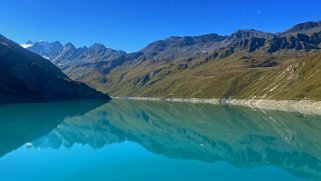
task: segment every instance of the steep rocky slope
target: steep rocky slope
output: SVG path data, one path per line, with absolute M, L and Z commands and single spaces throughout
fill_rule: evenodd
M 70 79 L 48 60 L 45 59 L 40 56 L 30 52 L 21 47 L 12 41 L 0 35 L 0 103 L 13 102 L 33 102 L 72 99 L 81 99 L 102 98 L 109 99 L 109 97 L 89 87 L 83 83 L 75 82 Z

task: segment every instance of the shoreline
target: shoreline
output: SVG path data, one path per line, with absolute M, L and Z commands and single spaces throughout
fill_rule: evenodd
M 321 115 L 321 101 L 305 100 L 295 101 L 297 100 L 279 100 L 257 99 L 219 99 L 215 98 L 211 99 L 197 98 L 173 98 L 141 97 L 111 97 L 117 99 L 140 100 L 145 101 L 153 101 L 174 102 L 200 104 L 224 105 L 241 106 L 257 109 L 268 110 L 284 111 L 289 112 L 298 112 L 303 114 L 316 115 Z

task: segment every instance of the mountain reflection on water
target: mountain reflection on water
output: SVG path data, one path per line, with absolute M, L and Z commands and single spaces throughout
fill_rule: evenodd
M 0 156 L 5 154 L 30 141 L 33 146 L 39 148 L 59 148 L 63 146 L 69 148 L 76 144 L 86 144 L 98 149 L 110 144 L 128 141 L 135 142 L 143 146 L 152 153 L 160 154 L 173 159 L 193 159 L 211 163 L 219 161 L 226 161 L 237 167 L 250 168 L 267 165 L 283 168 L 291 174 L 296 176 L 321 180 L 321 122 L 321 117 L 288 112 L 255 110 L 243 107 L 216 106 L 212 105 L 172 103 L 146 101 L 114 100 L 106 104 L 95 102 L 80 102 L 76 104 L 56 103 L 41 105 L 19 106 L 6 106 L 0 107 L 1 133 Z M 18 111 L 23 114 L 13 114 Z M 15 120 L 9 122 L 5 120 Z
M 18 104 L 0 105 L 0 157 L 18 148 L 27 142 L 29 142 L 39 138 L 40 137 L 47 134 L 63 122 L 66 118 L 78 115 L 82 115 L 89 111 L 98 107 L 106 103 L 107 102 L 98 100 L 96 101 L 65 101 L 52 103 L 40 104 Z

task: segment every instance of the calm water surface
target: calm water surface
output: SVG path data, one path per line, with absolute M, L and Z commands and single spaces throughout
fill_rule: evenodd
M 92 180 L 98 181 L 103 180 L 128 180 L 132 181 L 141 180 L 174 180 L 189 180 L 193 181 L 206 180 L 287 181 L 321 180 L 321 117 L 274 111 L 254 110 L 250 108 L 193 104 L 152 102 L 147 101 L 114 100 L 108 103 L 92 101 L 62 102 L 43 104 L 0 105 L 0 181 L 21 181 Z

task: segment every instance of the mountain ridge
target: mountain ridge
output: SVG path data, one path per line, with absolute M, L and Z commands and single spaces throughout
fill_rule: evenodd
M 273 33 L 265 32 L 253 29 L 241 29 L 234 32 L 230 35 L 221 35 L 214 33 L 196 36 L 172 36 L 165 39 L 152 42 L 142 49 L 137 52 L 132 53 L 141 53 L 145 55 L 139 60 L 156 59 L 171 60 L 179 58 L 194 58 L 206 55 L 206 54 L 215 52 L 222 48 L 223 49 L 236 44 L 247 44 L 253 39 L 258 46 L 262 45 L 262 41 L 269 41 L 280 47 L 274 47 L 274 50 L 269 50 L 269 54 L 285 48 L 293 48 L 297 42 L 290 42 L 295 40 L 302 41 L 304 39 L 314 38 L 312 41 L 319 43 L 319 34 L 315 34 L 321 32 L 321 21 L 315 22 L 306 22 L 298 24 L 283 32 L 279 33 Z M 108 50 L 107 53 L 111 57 L 101 57 L 99 58 L 95 57 L 91 60 L 87 59 L 77 63 L 85 63 L 102 61 L 106 61 L 119 58 L 128 54 L 124 51 L 120 50 L 114 50 L 110 48 L 106 48 L 103 44 L 96 43 L 88 48 L 86 46 L 77 48 L 74 49 L 82 49 L 84 53 L 89 49 L 91 50 L 98 46 L 101 48 L 90 52 L 92 55 L 101 53 L 101 51 Z M 317 45 L 311 46 L 311 41 L 307 43 L 310 45 L 302 44 L 297 45 L 297 50 L 306 47 L 307 50 L 313 49 L 317 49 Z M 27 49 L 33 52 L 48 57 L 40 51 L 42 50 L 36 50 L 32 47 L 27 47 Z M 56 64 L 64 59 L 64 57 L 56 58 L 48 58 Z M 73 59 L 79 60 L 85 55 L 74 56 Z M 254 51 L 258 48 L 253 47 L 250 51 Z M 291 44 L 289 46 L 284 44 Z M 67 43 L 64 47 L 68 46 Z
M 250 83 L 242 80 L 245 72 L 256 72 L 256 74 L 263 74 L 271 69 L 282 69 L 290 65 L 291 61 L 301 62 L 301 58 L 312 55 L 320 51 L 321 45 L 321 22 L 306 22 L 294 26 L 284 32 L 275 34 L 251 29 L 237 30 L 228 36 L 224 36 L 213 33 L 199 36 L 173 36 L 162 40 L 154 41 L 141 50 L 133 53 L 119 52 L 113 50 L 102 56 L 100 49 L 108 49 L 101 45 L 97 44 L 97 49 L 93 48 L 90 57 L 87 48 L 82 55 L 82 56 L 91 58 L 82 58 L 79 56 L 69 59 L 60 59 L 69 61 L 69 65 L 58 65 L 63 71 L 73 79 L 79 81 L 84 82 L 101 91 L 110 93 L 114 96 L 138 96 L 165 97 L 169 96 L 174 97 L 194 97 L 203 98 L 214 97 L 216 98 L 233 96 Z M 240 82 L 240 87 L 235 87 L 235 85 L 225 82 L 230 79 Z M 256 81 L 254 75 L 249 75 L 253 81 Z M 226 85 L 220 88 L 215 85 Z M 201 87 L 207 87 L 205 90 Z

